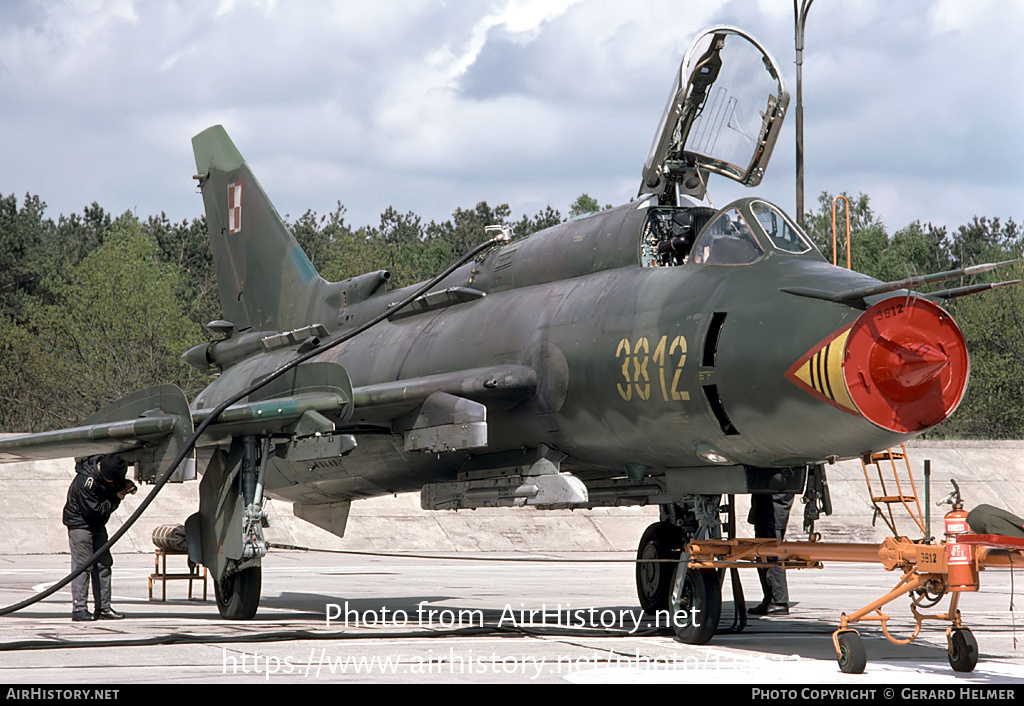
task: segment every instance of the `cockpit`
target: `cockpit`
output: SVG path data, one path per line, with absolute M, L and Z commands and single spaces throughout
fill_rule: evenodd
M 686 264 L 735 266 L 752 264 L 773 253 L 818 255 L 810 241 L 780 209 L 760 199 L 741 199 L 718 211 L 699 203 L 705 199 L 707 177 L 713 173 L 752 187 L 759 185 L 778 136 L 789 100 L 778 64 L 753 37 L 736 28 L 718 27 L 701 34 L 689 49 L 680 66 L 645 165 L 639 195 L 644 201 L 640 208 L 649 209 L 640 236 L 640 260 L 646 267 L 674 267 Z
M 746 265 L 756 262 L 772 251 L 798 255 L 817 251 L 804 233 L 777 207 L 761 199 L 747 198 L 736 202 L 719 211 L 703 206 L 681 207 L 651 207 L 642 229 L 640 247 L 641 263 L 647 267 L 675 267 L 691 262 L 698 265 Z

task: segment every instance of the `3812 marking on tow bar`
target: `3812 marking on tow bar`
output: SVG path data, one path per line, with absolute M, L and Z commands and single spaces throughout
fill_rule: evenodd
M 942 548 L 936 547 L 928 547 L 922 546 L 918 551 L 918 569 L 922 572 L 930 572 L 941 573 L 946 571 L 945 552 Z

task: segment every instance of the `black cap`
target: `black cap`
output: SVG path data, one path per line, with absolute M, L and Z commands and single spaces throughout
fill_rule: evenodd
M 116 455 L 102 455 L 98 462 L 98 467 L 102 478 L 106 481 L 116 483 L 123 482 L 126 476 L 127 470 L 127 464 L 124 459 Z

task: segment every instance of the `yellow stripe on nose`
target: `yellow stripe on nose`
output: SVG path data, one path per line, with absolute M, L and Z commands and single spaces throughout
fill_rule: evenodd
M 803 365 L 792 372 L 793 377 L 827 400 L 848 411 L 858 413 L 846 388 L 842 366 L 849 328 L 837 336 L 829 340 L 806 359 Z

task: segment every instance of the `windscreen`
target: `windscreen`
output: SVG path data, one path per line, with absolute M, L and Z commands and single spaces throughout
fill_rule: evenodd
M 724 211 L 711 222 L 699 237 L 693 248 L 693 262 L 702 265 L 743 265 L 752 263 L 761 258 L 765 252 L 738 208 L 733 207 Z
M 750 204 L 750 209 L 761 228 L 767 236 L 772 245 L 782 251 L 799 254 L 810 251 L 813 246 L 797 227 L 792 224 L 779 209 L 772 205 L 761 201 L 755 201 Z

